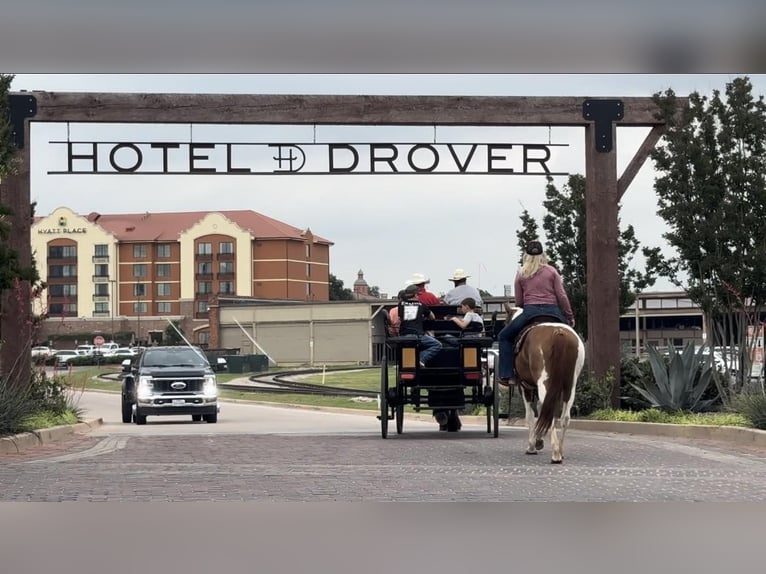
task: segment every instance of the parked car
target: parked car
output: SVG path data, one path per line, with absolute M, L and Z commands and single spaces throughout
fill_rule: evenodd
M 57 366 L 63 366 L 68 365 L 71 359 L 81 356 L 81 354 L 74 350 L 58 350 L 53 355 L 55 358 L 55 362 Z
M 138 354 L 140 352 L 136 349 L 131 347 L 117 347 L 112 354 L 112 356 L 125 357 L 132 357 Z
M 94 350 L 94 354 L 104 356 L 109 356 L 113 355 L 115 351 L 119 348 L 119 344 L 112 342 L 108 342 L 96 347 Z
M 93 355 L 96 349 L 95 345 L 84 344 L 82 345 L 78 345 L 75 350 L 82 355 Z
M 34 358 L 46 358 L 50 356 L 54 351 L 50 348 L 46 346 L 36 346 L 31 348 L 31 356 Z

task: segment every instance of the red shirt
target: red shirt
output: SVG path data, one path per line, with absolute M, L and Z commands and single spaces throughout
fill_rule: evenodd
M 561 277 L 557 270 L 549 265 L 544 265 L 533 277 L 523 278 L 518 272 L 515 281 L 515 305 L 522 307 L 526 305 L 545 304 L 559 305 L 567 320 L 571 323 L 574 318 L 568 297 L 564 289 Z
M 440 305 L 441 303 L 438 297 L 434 294 L 426 290 L 424 286 L 419 286 L 418 299 L 420 302 L 426 305 Z

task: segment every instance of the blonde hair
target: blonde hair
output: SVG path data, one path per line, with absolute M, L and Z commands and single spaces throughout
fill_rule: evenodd
M 520 274 L 522 278 L 528 278 L 532 277 L 540 271 L 548 262 L 547 256 L 545 254 L 535 255 L 524 254 L 522 262 L 522 266 L 520 270 Z

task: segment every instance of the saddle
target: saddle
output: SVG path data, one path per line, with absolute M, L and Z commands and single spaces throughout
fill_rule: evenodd
M 541 323 L 548 323 L 553 322 L 558 323 L 562 323 L 561 319 L 556 316 L 550 316 L 540 315 L 532 318 L 519 334 L 516 339 L 514 345 L 514 357 L 518 353 L 529 332 L 536 326 Z

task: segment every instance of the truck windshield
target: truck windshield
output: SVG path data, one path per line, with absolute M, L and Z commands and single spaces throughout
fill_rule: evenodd
M 143 365 L 150 367 L 180 367 L 184 366 L 193 367 L 204 367 L 208 366 L 208 362 L 194 350 L 189 348 L 182 349 L 158 349 L 146 350 Z

